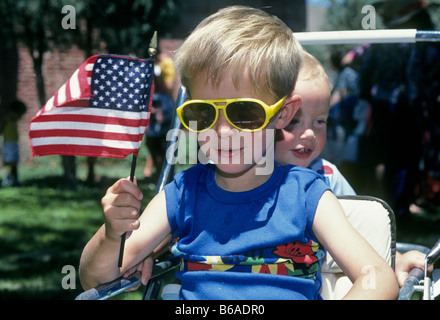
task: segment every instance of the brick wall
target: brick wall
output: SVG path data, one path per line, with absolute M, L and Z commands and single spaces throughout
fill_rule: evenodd
M 17 98 L 25 103 L 27 107 L 27 112 L 21 119 L 19 123 L 20 133 L 20 142 L 21 162 L 27 162 L 31 160 L 31 155 L 30 142 L 28 136 L 28 123 L 31 119 L 38 111 L 42 107 L 39 102 L 36 86 L 36 78 L 31 57 L 27 48 L 23 46 L 19 46 L 19 68 L 18 83 Z M 83 52 L 75 47 L 66 52 L 54 51 L 45 53 L 44 58 L 43 72 L 45 81 L 46 96 L 47 101 L 72 74 L 85 59 Z

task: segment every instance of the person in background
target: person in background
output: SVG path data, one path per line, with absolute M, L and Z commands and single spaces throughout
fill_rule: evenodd
M 143 173 L 145 178 L 150 178 L 155 173 L 153 180 L 159 176 L 163 164 L 166 151 L 166 135 L 171 125 L 174 106 L 174 100 L 172 97 L 176 80 L 174 62 L 169 56 L 164 53 L 159 52 L 156 56 L 156 62 L 154 68 L 154 76 L 155 90 L 152 103 L 149 124 L 145 133 L 146 141 L 146 145 L 149 151 L 147 157 Z
M 10 187 L 19 185 L 18 168 L 18 164 L 20 159 L 19 140 L 18 120 L 26 113 L 27 107 L 23 102 L 16 100 L 11 103 L 8 109 L 2 129 L 3 137 L 3 148 L 2 153 L 4 165 L 8 167 L 9 171 L 6 177 L 2 180 L 1 187 Z
M 428 172 L 440 171 L 438 153 L 434 152 L 440 150 L 435 139 L 438 135 L 438 116 L 440 77 L 440 46 L 435 43 L 384 43 L 382 44 L 371 44 L 362 57 L 359 70 L 360 78 L 360 98 L 368 101 L 371 107 L 370 129 L 362 144 L 360 157 L 365 186 L 368 182 L 375 181 L 364 193 L 373 194 L 387 201 L 396 214 L 398 224 L 410 218 L 410 208 L 418 199 L 417 189 L 421 189 Z M 372 3 L 388 29 L 406 29 L 429 30 L 434 29 L 427 4 L 419 0 L 374 0 Z

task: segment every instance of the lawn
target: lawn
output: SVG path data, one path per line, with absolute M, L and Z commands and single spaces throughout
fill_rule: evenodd
M 92 186 L 81 183 L 74 191 L 63 184 L 61 162 L 60 156 L 49 156 L 34 159 L 31 164 L 22 164 L 20 168 L 21 186 L 12 188 L 0 188 L 0 299 L 73 299 L 82 291 L 77 274 L 79 261 L 83 247 L 103 222 L 100 200 L 110 185 L 119 178 L 128 176 L 130 172 L 131 157 L 124 159 L 99 159 L 96 166 L 96 173 L 100 181 Z M 440 236 L 439 210 L 426 217 L 417 217 L 408 222 L 400 223 L 398 229 L 398 241 L 415 243 L 432 246 Z M 155 183 L 142 178 L 142 174 L 146 153 L 142 148 L 136 171 L 140 186 L 144 193 L 144 206 L 155 193 Z M 61 272 L 64 266 L 72 266 L 75 271 L 75 283 L 70 283 L 74 288 L 62 288 L 63 278 L 71 274 Z M 87 174 L 86 159 L 82 157 L 77 157 L 78 177 L 83 182 Z M 136 292 L 125 296 L 127 298 L 140 299 L 143 287 Z M 5 168 L 0 168 L 0 176 L 4 177 L 6 173 Z
M 34 159 L 32 163 L 20 165 L 21 186 L 12 188 L 0 188 L 0 299 L 73 299 L 82 291 L 77 274 L 79 261 L 83 247 L 103 222 L 100 200 L 110 185 L 119 178 L 129 176 L 132 156 L 123 159 L 99 159 L 95 169 L 100 181 L 91 187 L 83 182 L 87 174 L 85 157 L 77 157 L 78 176 L 80 183 L 74 191 L 63 184 L 61 162 L 60 156 L 49 156 Z M 142 178 L 145 150 L 140 156 L 137 164 L 136 175 L 139 179 L 139 184 L 144 192 L 145 202 L 155 194 L 155 184 Z M 69 288 L 63 288 L 62 283 L 64 277 L 73 273 L 62 272 L 63 266 L 74 266 L 76 283 L 69 280 Z M 3 167 L 0 171 L 1 178 L 5 176 L 6 172 Z

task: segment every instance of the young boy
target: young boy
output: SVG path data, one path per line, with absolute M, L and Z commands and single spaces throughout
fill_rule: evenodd
M 340 172 L 335 165 L 324 159 L 319 157 L 326 143 L 327 135 L 327 120 L 329 113 L 329 102 L 331 93 L 327 75 L 319 61 L 307 52 L 304 52 L 304 63 L 299 73 L 298 80 L 295 87 L 294 95 L 299 95 L 302 100 L 302 104 L 300 108 L 289 125 L 282 130 L 278 130 L 276 136 L 275 159 L 280 165 L 290 164 L 308 168 L 322 175 L 335 195 L 356 195 L 355 191 Z
M 320 177 L 312 171 L 298 167 L 278 166 L 269 174 L 256 174 L 260 159 L 255 153 L 250 162 L 244 160 L 244 155 L 252 151 L 254 143 L 242 143 L 242 137 L 261 145 L 264 152 L 273 152 L 274 142 L 267 138 L 272 130 L 283 128 L 290 122 L 299 105 L 299 100 L 288 97 L 293 90 L 302 58 L 302 50 L 287 26 L 278 19 L 259 10 L 238 6 L 223 9 L 202 21 L 180 48 L 176 58 L 178 70 L 192 100 L 181 106 L 179 112 L 183 124 L 194 129 L 189 122 L 196 121 L 200 146 L 222 160 L 215 165 L 197 165 L 181 173 L 152 200 L 139 218 L 138 212 L 142 195 L 137 186 L 124 178 L 112 185 L 102 200 L 105 223 L 84 249 L 80 266 L 80 278 L 85 289 L 116 278 L 141 261 L 169 234 L 173 235 L 171 252 L 183 258 L 183 268 L 176 275 L 182 282 L 180 297 L 186 299 L 318 299 L 320 286 L 319 261 L 323 254 L 320 244 L 329 251 L 354 284 L 346 298 L 363 298 L 392 299 L 397 296 L 398 287 L 392 270 L 349 224 L 337 200 Z M 362 288 L 364 266 L 375 268 L 376 289 Z M 120 237 L 125 232 L 131 233 L 125 244 L 124 264 L 120 270 L 117 266 Z M 204 139 L 204 134 L 212 129 L 218 136 L 215 142 Z

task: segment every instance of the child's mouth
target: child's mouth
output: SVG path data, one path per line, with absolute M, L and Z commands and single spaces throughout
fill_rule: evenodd
M 299 158 L 307 158 L 311 155 L 313 150 L 308 148 L 299 148 L 301 149 L 297 149 L 293 150 L 293 153 Z
M 230 159 L 237 156 L 237 155 L 241 153 L 242 149 L 241 147 L 241 149 L 229 150 L 223 150 L 219 149 L 218 151 L 218 155 L 221 157 L 225 158 L 229 158 Z

